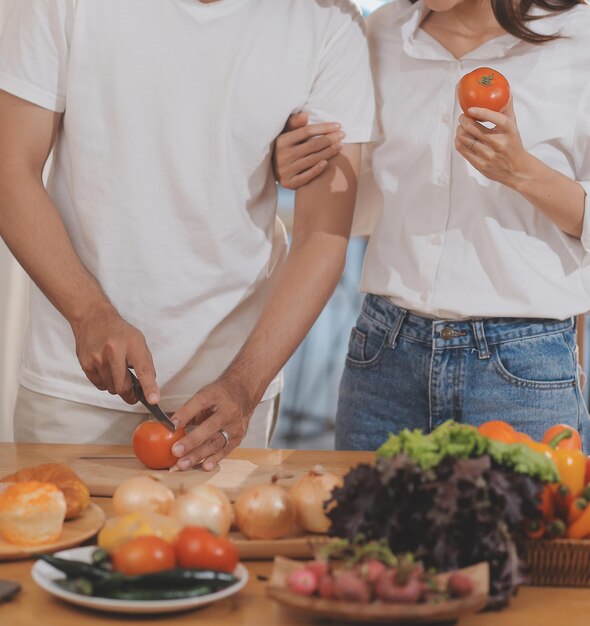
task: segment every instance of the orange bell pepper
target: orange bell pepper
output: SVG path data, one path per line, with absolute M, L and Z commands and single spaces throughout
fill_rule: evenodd
M 553 493 L 552 488 L 549 484 L 544 484 L 542 492 L 541 490 L 540 499 L 539 510 L 542 514 L 544 520 L 547 521 L 553 518 L 555 514 L 555 502 Z
M 585 487 L 585 482 L 586 458 L 581 450 L 562 448 L 557 448 L 563 440 L 572 438 L 572 431 L 563 429 L 549 442 L 548 447 L 552 449 L 553 459 L 557 468 L 560 478 L 560 483 L 569 488 L 569 494 L 573 500 L 579 496 Z M 537 444 L 543 446 L 547 444 Z
M 582 515 L 588 505 L 588 501 L 583 498 L 577 498 L 572 501 L 569 509 L 567 521 L 569 526 L 573 525 Z
M 555 448 L 559 449 L 582 450 L 582 442 L 580 434 L 576 429 L 564 424 L 558 424 L 546 430 L 543 437 L 542 442 Z M 562 437 L 558 439 L 559 435 Z
M 508 423 L 501 420 L 490 420 L 478 426 L 477 429 L 481 435 L 493 440 L 509 444 L 517 442 L 517 431 Z
M 590 536 L 590 506 L 587 506 L 580 517 L 567 529 L 567 537 L 573 539 L 579 539 L 586 538 Z

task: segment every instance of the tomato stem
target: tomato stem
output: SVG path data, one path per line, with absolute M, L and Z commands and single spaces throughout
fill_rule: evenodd
M 487 87 L 491 86 L 494 78 L 494 71 L 490 74 L 482 76 L 478 82 L 480 84 Z

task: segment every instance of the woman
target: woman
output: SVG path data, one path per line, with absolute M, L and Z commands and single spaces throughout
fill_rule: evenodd
M 368 246 L 360 289 L 367 293 L 356 327 L 352 331 L 338 405 L 336 445 L 341 449 L 376 449 L 390 433 L 405 427 L 429 430 L 449 418 L 476 424 L 502 418 L 537 439 L 554 422 L 570 424 L 581 431 L 587 448 L 590 441 L 589 417 L 580 391 L 574 316 L 590 310 L 590 210 L 586 194 L 590 181 L 590 6 L 574 0 L 396 0 L 370 15 L 368 26 L 383 137 L 368 154 L 375 184 L 363 186 L 357 209 L 362 215 L 375 209 L 377 217 Z M 292 188 L 318 175 L 339 145 L 341 134 L 330 134 L 302 144 L 304 128 L 285 133 L 277 143 L 275 166 L 280 183 Z M 455 89 L 461 76 L 483 65 L 501 72 L 511 83 L 513 100 L 503 113 L 476 108 L 461 116 Z M 304 115 L 295 117 L 289 128 L 305 125 Z

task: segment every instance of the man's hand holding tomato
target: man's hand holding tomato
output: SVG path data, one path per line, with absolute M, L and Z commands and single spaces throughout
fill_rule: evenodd
M 504 112 L 498 112 L 487 109 L 471 107 L 468 111 L 470 116 L 464 114 L 460 116 L 455 141 L 455 148 L 470 164 L 488 178 L 517 190 L 521 181 L 532 176 L 537 160 L 524 148 L 518 128 L 511 99 Z M 488 128 L 479 122 L 491 122 L 495 128 Z
M 223 377 L 203 388 L 175 413 L 172 419 L 179 428 L 195 423 L 196 427 L 172 447 L 172 453 L 178 458 L 177 467 L 182 470 L 187 470 L 201 463 L 204 470 L 212 471 L 222 459 L 240 444 L 246 432 L 250 418 L 257 404 L 239 382 Z M 226 443 L 222 430 L 226 432 L 229 439 Z

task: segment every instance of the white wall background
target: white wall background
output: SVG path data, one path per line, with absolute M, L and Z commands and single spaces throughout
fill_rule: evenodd
M 0 441 L 12 441 L 12 418 L 17 385 L 17 380 L 23 334 L 27 319 L 29 283 L 28 277 L 16 262 L 2 241 L 0 241 Z M 0 0 L 0 31 L 2 30 L 6 17 L 12 4 L 19 0 Z

